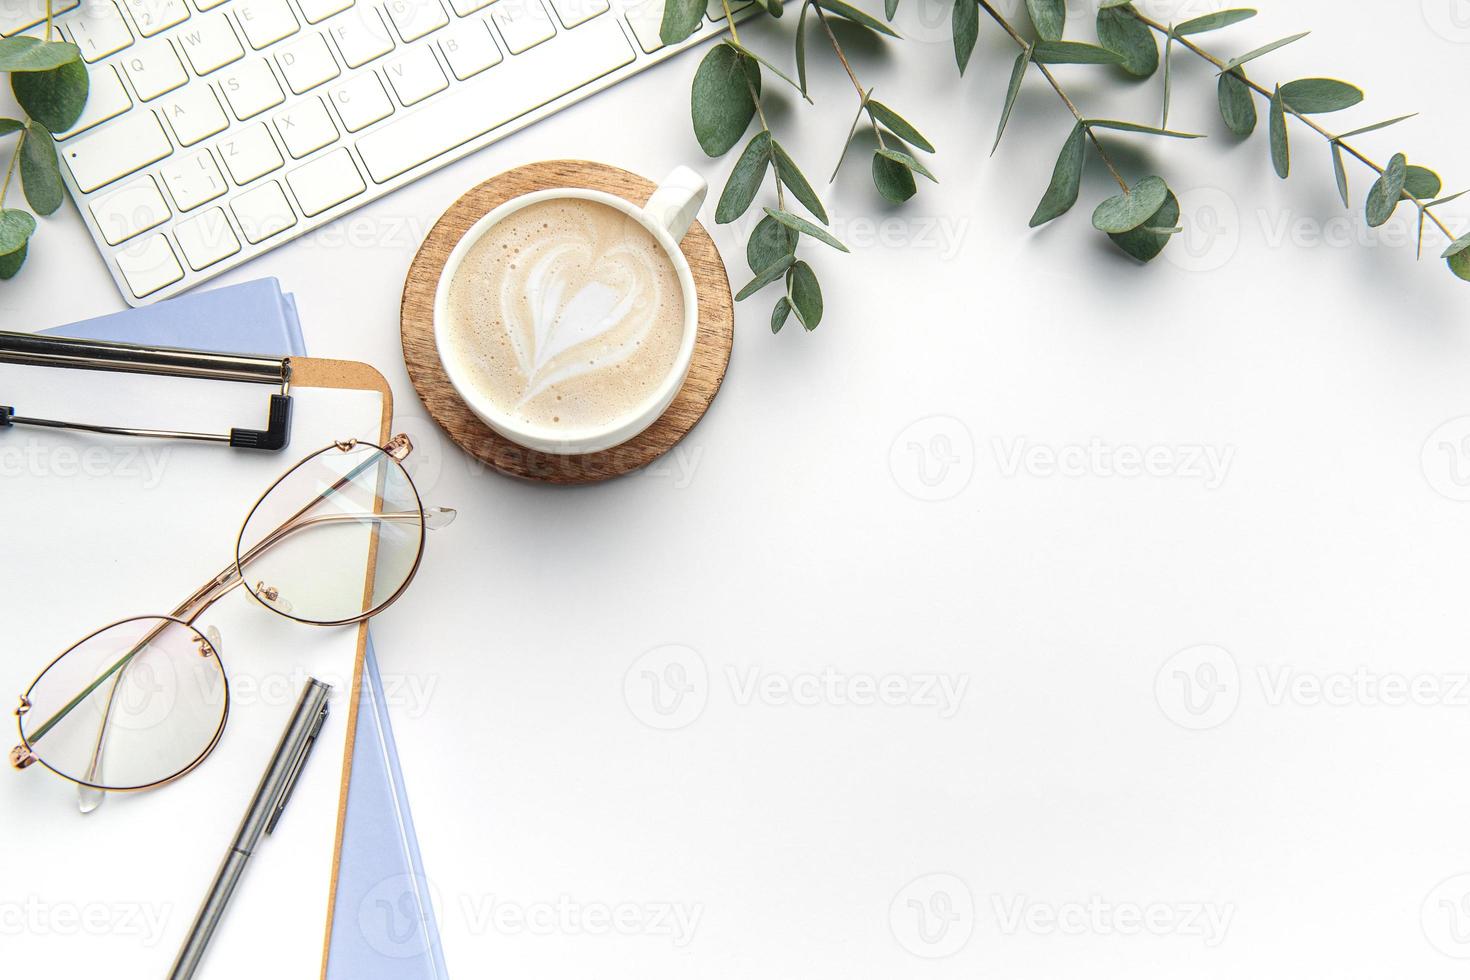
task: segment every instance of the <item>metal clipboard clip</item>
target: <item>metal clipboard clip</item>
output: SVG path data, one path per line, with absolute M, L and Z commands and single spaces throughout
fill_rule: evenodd
M 289 444 L 291 421 L 291 359 L 79 339 L 0 331 L 0 363 L 239 382 L 279 386 L 280 391 L 269 396 L 268 422 L 265 429 L 233 428 L 226 434 L 135 428 L 21 416 L 15 407 L 0 403 L 0 431 L 18 424 L 107 434 L 224 443 L 236 448 L 279 451 Z

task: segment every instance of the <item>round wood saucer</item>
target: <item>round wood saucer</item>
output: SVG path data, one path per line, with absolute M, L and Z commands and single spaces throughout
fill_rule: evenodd
M 724 264 L 709 234 L 697 220 L 680 245 L 691 266 L 698 292 L 699 324 L 692 364 L 685 383 L 666 412 L 641 434 L 622 444 L 598 453 L 566 456 L 526 449 L 504 438 L 480 421 L 459 397 L 444 372 L 435 343 L 433 327 L 434 298 L 442 271 L 452 248 L 478 219 L 511 198 L 547 188 L 572 187 L 600 190 L 642 205 L 656 187 L 652 181 L 615 167 L 587 161 L 565 160 L 529 164 L 492 177 L 460 197 L 433 226 L 414 258 L 406 278 L 401 305 L 402 344 L 408 373 L 429 414 L 459 447 L 502 473 L 525 479 L 564 484 L 599 481 L 638 469 L 670 450 L 705 415 L 723 380 L 733 345 L 733 302 Z

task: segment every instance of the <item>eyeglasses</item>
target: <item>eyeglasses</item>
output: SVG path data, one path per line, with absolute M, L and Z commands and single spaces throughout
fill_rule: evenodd
M 167 615 L 143 615 L 120 620 L 91 633 L 57 657 L 33 681 L 16 710 L 21 743 L 10 754 L 11 765 L 22 770 L 36 763 L 77 784 L 82 811 L 96 809 L 106 791 L 133 791 L 159 786 L 188 773 L 206 758 L 221 738 L 229 711 L 229 684 L 221 658 L 221 638 L 215 627 L 198 628 L 199 616 L 239 585 L 268 610 L 301 623 L 332 627 L 362 622 L 398 600 L 413 579 L 422 558 L 426 530 L 446 526 L 456 515 L 450 508 L 425 508 L 402 462 L 413 450 L 406 435 L 397 435 L 384 447 L 354 440 L 334 443 L 308 456 L 283 474 L 256 503 L 241 526 L 233 562 Z

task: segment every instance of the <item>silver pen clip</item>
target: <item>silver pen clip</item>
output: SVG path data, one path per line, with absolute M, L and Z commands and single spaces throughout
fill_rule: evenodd
M 314 722 L 308 738 L 286 781 L 279 801 L 276 805 L 263 832 L 268 835 L 273 832 L 289 801 L 304 769 L 305 764 L 312 752 L 329 711 L 329 702 L 323 701 L 319 714 Z

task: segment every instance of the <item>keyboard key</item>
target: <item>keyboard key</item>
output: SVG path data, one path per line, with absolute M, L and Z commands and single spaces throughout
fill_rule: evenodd
M 72 129 L 55 135 L 58 140 L 64 140 L 120 115 L 132 107 L 133 103 L 115 69 L 108 64 L 92 70 L 90 74 L 88 98 L 84 110 Z
M 336 107 L 344 127 L 350 132 L 356 132 L 390 115 L 394 109 L 375 72 L 368 72 L 331 91 L 331 100 Z
M 169 218 L 171 213 L 153 177 L 145 175 L 124 185 L 116 191 L 92 200 L 89 205 L 98 228 L 109 245 L 116 245 L 161 224 Z
M 297 32 L 300 27 L 286 0 L 236 0 L 234 10 L 248 41 L 257 51 Z
M 283 160 L 265 125 L 256 124 L 232 133 L 218 144 L 218 149 L 236 183 L 243 185 L 283 166 Z
M 339 148 L 287 174 L 287 181 L 303 214 L 307 217 L 312 217 L 364 192 L 366 187 L 347 149 Z
M 410 106 L 446 88 L 448 83 L 430 47 L 421 46 L 410 50 L 402 57 L 385 63 L 384 72 L 403 105 Z
M 117 265 L 135 297 L 141 299 L 183 278 L 184 273 L 167 239 L 161 232 L 136 241 L 117 250 L 114 254 Z
M 395 47 L 387 28 L 377 10 L 362 4 L 355 7 L 327 21 L 328 32 L 332 37 L 345 64 L 350 68 L 357 68 L 391 51 Z
M 188 80 L 188 75 L 177 54 L 167 40 L 161 39 L 149 44 L 136 46 L 121 60 L 139 98 L 146 102 L 181 86 Z
M 195 73 L 199 75 L 206 75 L 244 57 L 244 50 L 227 17 L 221 13 L 199 17 L 192 25 L 175 34 Z
M 61 154 L 69 165 L 78 189 L 83 193 L 88 193 L 166 157 L 172 152 L 172 145 L 154 113 L 150 111 L 139 111 L 107 124 L 65 146 Z
M 298 4 L 307 22 L 311 24 L 316 24 L 325 20 L 329 17 L 353 6 L 354 0 L 299 0 Z
M 451 70 L 459 80 L 464 80 L 501 61 L 502 57 L 488 24 L 480 19 L 458 23 L 438 39 L 438 43 Z
M 284 102 L 284 96 L 266 60 L 262 58 L 254 58 L 239 65 L 220 79 L 221 87 L 237 119 L 243 121 Z
M 298 221 L 285 195 L 277 181 L 272 180 L 233 199 L 230 206 L 248 242 L 256 244 L 293 227 Z
M 662 17 L 664 8 L 664 0 L 627 0 L 624 4 L 624 14 L 641 48 L 647 53 L 652 53 L 665 47 L 660 35 Z
M 450 4 L 456 15 L 460 17 L 467 17 L 468 15 L 489 5 L 492 0 L 450 0 Z
M 340 135 L 321 99 L 311 98 L 285 110 L 274 117 L 276 128 L 287 150 L 293 158 L 299 159 L 320 148 L 336 141 Z
M 175 99 L 161 107 L 162 115 L 172 128 L 175 140 L 182 147 L 191 146 L 228 128 L 229 120 L 212 89 L 208 84 L 202 82 L 183 89 Z
M 499 28 L 509 50 L 513 54 L 519 54 L 554 36 L 555 29 L 549 17 L 538 0 L 499 0 L 492 9 L 492 16 Z
M 229 1 L 227 0 L 194 0 L 194 4 L 199 11 L 206 12 Z
M 161 168 L 160 173 L 178 209 L 183 213 L 224 195 L 228 187 L 212 154 L 207 150 L 201 150 L 173 161 Z
M 300 40 L 276 49 L 275 56 L 283 76 L 294 94 L 300 95 L 315 87 L 339 76 L 340 71 L 324 38 L 319 34 L 312 33 Z
M 634 52 L 615 19 L 599 18 L 576 30 L 566 32 L 557 45 L 540 48 L 518 57 L 451 89 L 448 93 L 359 139 L 356 144 L 371 177 L 379 184 L 404 173 L 634 60 Z
M 99 3 L 90 3 L 76 16 L 66 22 L 73 43 L 77 44 L 85 61 L 92 63 L 131 45 L 134 39 L 128 24 L 112 0 L 103 0 Z
M 215 207 L 176 224 L 173 230 L 185 259 L 193 270 L 198 271 L 239 252 L 242 246 L 222 209 Z
M 447 25 L 449 19 L 437 0 L 388 0 L 385 8 L 405 43 L 413 41 Z
M 607 0 L 551 0 L 552 5 L 563 27 L 568 28 L 574 27 L 591 19 L 607 11 L 609 7 Z
M 125 0 L 142 37 L 151 37 L 185 20 L 190 16 L 189 9 L 183 0 Z
M 707 18 L 712 22 L 720 22 L 726 20 L 722 0 L 707 0 Z M 751 0 L 730 0 L 729 5 L 732 14 L 738 13 L 751 5 Z
M 0 37 L 8 37 L 19 34 L 30 28 L 43 23 L 46 17 L 46 0 L 7 0 L 0 4 Z M 53 14 L 58 14 L 78 7 L 79 0 L 56 0 L 53 5 Z

